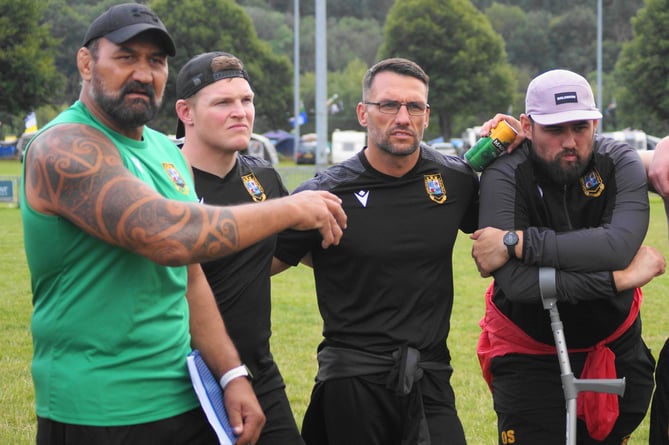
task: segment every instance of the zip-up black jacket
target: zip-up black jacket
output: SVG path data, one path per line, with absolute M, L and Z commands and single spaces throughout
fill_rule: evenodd
M 592 160 L 579 181 L 565 186 L 552 181 L 530 155 L 530 142 L 526 141 L 512 153 L 501 157 L 485 170 L 481 177 L 479 227 L 491 226 L 511 230 L 524 230 L 523 260 L 512 259 L 494 273 L 495 287 L 494 302 L 506 315 L 534 339 L 551 344 L 553 340 L 548 314 L 541 304 L 538 283 L 539 266 L 555 267 L 557 271 L 558 304 L 567 342 L 571 348 L 592 346 L 612 333 L 624 320 L 629 312 L 634 290 L 616 292 L 611 271 L 626 268 L 642 243 L 648 227 L 649 211 L 646 175 L 639 156 L 631 146 L 608 138 L 595 137 Z

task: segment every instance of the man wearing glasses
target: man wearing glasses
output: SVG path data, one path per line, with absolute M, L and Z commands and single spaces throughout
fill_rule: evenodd
M 319 367 L 316 382 L 302 428 L 302 434 L 307 444 L 347 445 L 356 444 L 465 444 L 464 432 L 456 411 L 454 395 L 450 382 L 452 371 L 447 343 L 453 299 L 452 250 L 459 229 L 469 233 L 477 228 L 478 180 L 472 170 L 459 158 L 445 156 L 421 144 L 430 113 L 428 102 L 429 78 L 419 66 L 410 60 L 393 58 L 381 61 L 368 70 L 363 80 L 363 101 L 357 105 L 358 120 L 367 130 L 368 145 L 356 155 L 326 170 L 300 186 L 297 190 L 328 190 L 339 197 L 348 216 L 347 230 L 338 246 L 322 250 L 315 232 L 285 232 L 280 235 L 276 251 L 275 272 L 302 261 L 313 266 L 319 308 L 324 321 L 323 341 L 317 350 Z

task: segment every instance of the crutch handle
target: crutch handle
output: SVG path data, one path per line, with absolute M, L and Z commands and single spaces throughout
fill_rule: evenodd
M 617 379 L 576 379 L 574 382 L 578 392 L 589 391 L 594 392 L 615 394 L 622 397 L 625 391 L 625 377 Z
M 549 310 L 554 307 L 557 301 L 556 276 L 556 272 L 554 268 L 542 267 L 539 270 L 539 284 L 540 294 L 544 309 Z

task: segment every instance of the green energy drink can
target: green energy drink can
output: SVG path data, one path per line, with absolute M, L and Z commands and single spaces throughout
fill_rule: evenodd
M 499 155 L 504 152 L 509 145 L 513 142 L 517 134 L 516 130 L 504 120 L 498 123 L 496 127 L 492 129 L 489 136 L 481 138 L 478 142 L 465 153 L 465 160 L 473 169 L 480 172 L 488 165 Z

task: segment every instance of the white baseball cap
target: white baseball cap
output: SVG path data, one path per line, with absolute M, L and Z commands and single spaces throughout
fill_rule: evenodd
M 536 123 L 543 125 L 552 125 L 576 121 L 601 119 L 602 115 L 596 106 L 591 86 L 585 78 L 578 74 L 567 70 L 556 69 L 541 74 L 533 79 L 529 84 L 526 95 L 526 108 L 525 114 L 529 115 Z

